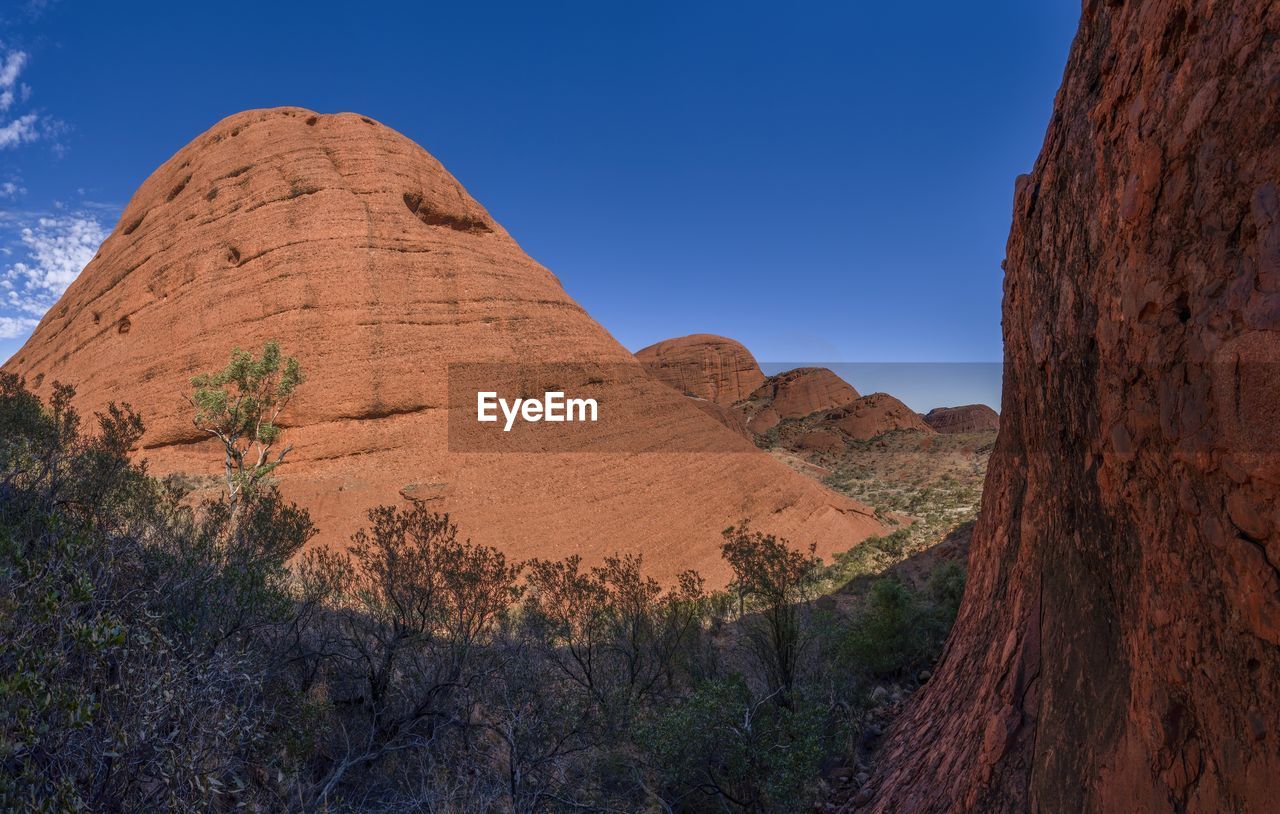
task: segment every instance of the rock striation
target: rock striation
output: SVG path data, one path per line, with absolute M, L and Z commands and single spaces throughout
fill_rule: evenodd
M 184 397 L 191 374 L 221 367 L 233 346 L 256 347 L 271 337 L 300 359 L 309 378 L 282 422 L 294 449 L 280 475 L 285 495 L 309 507 L 326 544 L 343 545 L 371 505 L 417 501 L 451 512 L 468 534 L 520 558 L 581 554 L 590 561 L 618 552 L 641 552 L 654 575 L 667 580 L 686 567 L 700 570 L 714 585 L 728 577 L 718 553 L 721 529 L 742 519 L 830 555 L 882 529 L 869 510 L 798 475 L 652 377 L 537 264 L 435 159 L 406 137 L 367 117 L 281 108 L 243 112 L 225 119 L 182 149 L 142 184 L 98 253 L 4 369 L 21 374 L 46 397 L 55 379 L 77 385 L 81 410 L 101 409 L 110 399 L 128 401 L 144 415 L 148 428 L 140 453 L 157 473 L 217 473 L 219 455 L 192 425 Z M 607 452 L 460 450 L 451 445 L 449 371 L 458 364 L 592 364 L 602 373 L 569 383 L 608 404 Z
M 955 407 L 943 407 L 935 408 L 923 416 L 923 421 L 939 433 L 951 434 L 995 431 L 999 429 L 999 414 L 986 404 L 973 404 Z
M 765 433 L 784 420 L 804 417 L 820 411 L 843 405 L 859 397 L 856 390 L 828 368 L 805 367 L 799 368 L 769 377 L 752 393 L 740 408 L 748 420 L 748 426 L 754 433 Z
M 935 430 L 915 412 L 897 398 L 885 393 L 875 393 L 855 400 L 829 413 L 824 419 L 825 423 L 839 430 L 854 440 L 868 440 L 887 432 L 898 431 L 914 431 L 932 434 Z
M 710 334 L 695 334 L 662 341 L 637 351 L 635 356 L 650 373 L 684 394 L 728 406 L 744 399 L 764 382 L 765 378 L 755 359 L 745 346 L 732 339 Z
M 881 812 L 1262 812 L 1275 810 L 1280 783 L 1280 428 L 1280 148 L 1280 4 L 1272 0 L 1087 0 L 1043 148 L 1032 173 L 1017 180 L 1004 292 L 1005 379 L 1001 427 L 972 544 L 964 604 L 941 663 L 887 737 L 860 809 Z

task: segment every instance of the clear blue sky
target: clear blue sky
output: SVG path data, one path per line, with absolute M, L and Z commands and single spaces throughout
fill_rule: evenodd
M 998 361 L 1001 271 L 1015 175 L 1029 170 L 1039 149 L 1079 12 L 1079 0 L 882 3 L 403 3 L 187 3 L 11 2 L 0 13 L 0 277 L 0 360 L 15 352 L 35 318 L 91 253 L 136 186 L 165 158 L 223 116 L 247 108 L 283 105 L 365 113 L 408 135 L 434 153 L 595 318 L 632 350 L 669 336 L 711 331 L 739 338 L 763 361 Z

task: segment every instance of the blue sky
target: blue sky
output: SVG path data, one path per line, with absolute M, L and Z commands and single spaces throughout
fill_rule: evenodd
M 379 4 L 18 2 L 0 10 L 0 360 L 14 353 L 41 314 L 92 255 L 136 186 L 174 151 L 224 116 L 245 108 L 288 105 L 367 114 L 407 134 L 437 156 L 537 260 L 550 267 L 593 316 L 632 350 L 670 336 L 709 331 L 741 339 L 761 360 L 883 361 L 999 361 L 1001 273 L 1015 175 L 1029 170 L 1040 146 L 1079 11 L 1079 0 L 883 3 L 431 3 Z

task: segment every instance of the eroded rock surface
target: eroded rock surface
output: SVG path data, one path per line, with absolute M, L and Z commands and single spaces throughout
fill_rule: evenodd
M 820 411 L 843 405 L 859 397 L 858 391 L 828 368 L 805 367 L 792 370 L 769 377 L 759 386 L 739 408 L 748 419 L 748 425 L 754 433 L 764 433 L 784 420 L 804 417 Z
M 986 404 L 974 404 L 963 406 L 934 408 L 923 416 L 923 421 L 939 433 L 969 433 L 999 430 L 999 414 Z
M 745 398 L 764 382 L 765 378 L 752 354 L 741 343 L 729 338 L 708 334 L 696 334 L 662 341 L 637 351 L 635 356 L 651 374 L 685 394 L 726 406 L 731 405 Z
M 532 260 L 437 161 L 403 135 L 366 117 L 283 108 L 243 112 L 224 120 L 183 148 L 143 183 L 100 251 L 4 369 L 19 372 L 46 398 L 55 379 L 77 385 L 81 410 L 101 409 L 109 400 L 126 400 L 144 415 L 148 429 L 141 452 L 155 472 L 217 473 L 221 456 L 190 423 L 189 376 L 224 366 L 232 346 L 256 348 L 271 337 L 300 359 L 310 378 L 283 419 L 293 451 L 280 476 L 285 494 L 308 507 L 322 532 L 319 543 L 343 545 L 371 505 L 417 500 L 453 513 L 467 535 L 521 558 L 581 554 L 589 561 L 618 552 L 641 552 L 654 575 L 667 580 L 685 568 L 697 568 L 715 585 L 727 577 L 718 549 L 721 529 L 742 519 L 830 555 L 882 529 L 869 510 L 798 475 L 652 377 L 569 297 L 552 274 Z M 449 444 L 447 373 L 454 363 L 589 363 L 604 373 L 568 384 L 614 408 L 607 453 L 454 451 Z
M 897 398 L 885 393 L 875 393 L 854 400 L 840 408 L 832 411 L 825 417 L 825 423 L 841 431 L 854 440 L 868 440 L 887 432 L 898 431 L 914 431 L 932 434 L 935 430 L 915 412 Z
M 1264 812 L 1276 810 L 1280 786 L 1280 474 L 1277 429 L 1280 339 L 1280 4 L 1269 0 L 1088 0 L 1035 171 L 1018 180 L 1007 257 L 1004 306 L 1005 374 L 1001 428 L 972 545 L 966 598 L 946 651 L 932 678 L 893 729 L 870 782 L 866 809 L 881 812 Z

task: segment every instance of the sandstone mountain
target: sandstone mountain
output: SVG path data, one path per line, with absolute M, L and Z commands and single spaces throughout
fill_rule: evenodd
M 294 450 L 280 474 L 285 495 L 309 507 L 326 544 L 342 545 L 372 505 L 415 500 L 449 511 L 476 541 L 499 546 L 516 558 L 581 553 L 589 561 L 617 552 L 642 552 L 653 574 L 666 580 L 689 567 L 722 584 L 726 575 L 718 553 L 721 529 L 742 519 L 830 555 L 882 529 L 868 510 L 789 470 L 652 377 L 567 295 L 553 274 L 532 260 L 438 162 L 408 138 L 366 117 L 284 108 L 234 114 L 191 142 L 145 180 L 102 248 L 4 369 L 22 374 L 45 397 L 55 380 L 75 384 L 81 410 L 101 409 L 110 399 L 128 401 L 145 416 L 148 428 L 140 453 L 157 473 L 216 473 L 220 455 L 193 426 L 185 399 L 190 375 L 223 366 L 233 345 L 253 349 L 270 337 L 299 357 L 310 378 L 283 420 Z M 602 403 L 603 452 L 589 454 L 533 447 L 458 449 L 451 441 L 449 372 L 462 363 L 586 365 L 599 372 L 564 383 Z
M 768 377 L 739 408 L 748 419 L 748 426 L 754 433 L 765 433 L 783 420 L 803 417 L 824 410 L 843 405 L 860 396 L 853 387 L 827 368 L 804 367 Z
M 915 431 L 933 434 L 934 430 L 916 413 L 898 399 L 886 393 L 876 393 L 856 399 L 826 415 L 825 422 L 856 440 L 868 440 L 884 433 L 894 431 Z
M 1001 426 L 974 535 L 964 604 L 939 667 L 893 728 L 869 787 L 856 801 L 877 812 L 1263 812 L 1276 810 L 1280 781 L 1280 426 L 1280 90 L 1280 4 L 1274 0 L 1087 0 L 1042 151 L 1032 173 L 1017 181 L 1004 287 L 1005 378 Z
M 833 456 L 838 459 L 857 442 L 871 441 L 887 433 L 906 432 L 922 434 L 922 444 L 937 433 L 923 419 L 898 399 L 885 393 L 875 393 L 867 396 L 856 398 L 846 404 L 799 418 L 782 421 L 772 428 L 766 437 L 772 449 L 799 453 L 811 463 L 834 464 Z
M 765 378 L 752 354 L 740 343 L 729 338 L 708 334 L 696 334 L 662 341 L 637 351 L 635 356 L 651 374 L 685 394 L 726 406 L 730 406 L 746 397 L 764 382 Z
M 943 407 L 935 408 L 923 416 L 923 421 L 936 431 L 942 433 L 965 433 L 995 431 L 999 429 L 999 414 L 986 404 L 972 404 L 955 407 Z

